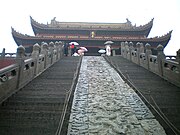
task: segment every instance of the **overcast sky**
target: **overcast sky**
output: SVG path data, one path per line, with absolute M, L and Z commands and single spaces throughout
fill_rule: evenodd
M 11 26 L 17 31 L 23 34 L 34 35 L 30 23 L 30 16 L 32 16 L 37 22 L 47 24 L 55 17 L 57 21 L 88 22 L 100 22 L 121 23 L 126 22 L 126 17 L 131 21 L 133 25 L 136 24 L 136 26 L 147 24 L 154 17 L 154 22 L 149 37 L 161 36 L 168 33 L 169 31 L 173 30 L 171 39 L 164 51 L 166 55 L 176 55 L 176 51 L 180 48 L 180 42 L 177 41 L 180 37 L 180 0 L 49 0 L 5 0 L 1 2 L 0 15 L 1 19 L 0 24 L 0 52 L 2 52 L 2 48 L 6 48 L 6 52 L 16 52 L 17 45 L 12 37 L 11 30 Z

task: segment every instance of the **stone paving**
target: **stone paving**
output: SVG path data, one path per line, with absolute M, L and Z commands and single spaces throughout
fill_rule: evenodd
M 113 68 L 105 61 L 103 57 L 84 56 L 82 62 L 79 78 L 74 95 L 74 98 L 72 106 L 68 129 L 68 135 L 121 135 L 164 135 L 166 134 L 164 130 L 157 120 L 155 119 L 153 115 L 143 102 L 134 91 L 131 87 L 127 85 Z

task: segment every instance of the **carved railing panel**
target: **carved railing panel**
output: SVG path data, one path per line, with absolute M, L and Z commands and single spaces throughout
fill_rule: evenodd
M 132 48 L 132 45 L 128 46 L 128 43 L 126 42 L 122 42 L 121 45 L 121 56 L 145 68 L 158 75 L 174 84 L 178 86 L 180 86 L 180 50 L 178 51 L 177 52 L 177 56 L 165 56 L 163 49 L 164 49 L 162 45 L 158 45 L 157 49 L 158 55 L 152 55 L 150 44 L 147 43 L 145 46 L 145 50 L 144 52 L 144 48 L 143 44 L 139 43 L 136 44 L 136 48 Z M 145 51 L 147 53 L 144 53 Z
M 163 77 L 168 80 L 172 82 L 172 83 L 176 83 L 175 84 L 180 86 L 180 68 L 179 70 L 180 66 L 179 68 L 179 63 L 171 60 L 163 60 Z
M 32 55 L 31 53 L 31 57 L 25 57 L 25 49 L 23 46 L 19 46 L 17 50 L 16 57 L 16 64 L 13 64 L 7 67 L 0 69 L 0 102 L 1 102 L 13 93 L 19 89 L 23 87 L 33 79 L 40 74 L 45 70 L 52 65 L 61 58 L 63 57 L 63 43 L 61 42 L 60 41 L 58 45 L 57 43 L 55 47 L 53 42 L 50 46 L 49 44 L 49 50 L 47 43 L 40 45 L 43 46 L 44 44 L 44 49 L 42 46 L 42 48 L 37 44 L 34 45 Z M 41 54 L 40 51 L 40 47 L 41 49 Z
M 145 53 L 141 53 L 139 56 L 140 66 L 144 67 L 144 68 L 148 69 L 148 63 L 147 65 L 148 59 L 147 61 Z
M 14 65 L 11 65 L 5 68 L 1 69 L 0 70 L 0 101 L 4 100 L 8 94 L 9 95 L 11 93 L 17 88 L 18 82 L 19 68 L 17 64 L 12 64 Z

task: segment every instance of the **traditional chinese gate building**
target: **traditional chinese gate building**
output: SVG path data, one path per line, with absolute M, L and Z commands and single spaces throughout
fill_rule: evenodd
M 12 28 L 12 34 L 14 39 L 18 46 L 22 45 L 26 48 L 27 52 L 31 52 L 32 50 L 32 46 L 36 43 L 42 44 L 40 43 L 44 42 L 48 43 L 52 41 L 54 42 L 59 41 L 63 41 L 64 43 L 68 43 L 74 41 L 78 42 L 80 45 L 88 48 L 88 53 L 86 53 L 90 55 L 94 55 L 98 54 L 98 50 L 102 48 L 104 48 L 104 43 L 109 40 L 114 42 L 112 45 L 112 49 L 115 55 L 116 54 L 120 54 L 121 44 L 121 42 L 133 42 L 135 45 L 138 41 L 144 44 L 148 43 L 151 45 L 152 49 L 156 48 L 159 44 L 163 45 L 165 48 L 170 39 L 172 31 L 171 31 L 164 35 L 163 36 L 150 38 L 148 36 L 150 32 L 153 25 L 153 19 L 148 23 L 144 25 L 140 26 L 136 26 L 132 25 L 130 21 L 128 20 L 124 23 L 103 23 L 81 22 L 60 22 L 55 20 L 55 18 L 51 20 L 50 24 L 45 24 L 39 23 L 36 21 L 31 17 L 30 16 L 31 24 L 32 28 L 35 35 L 36 36 L 31 36 L 26 34 L 22 34 L 16 31 Z M 154 53 L 156 52 L 155 50 Z

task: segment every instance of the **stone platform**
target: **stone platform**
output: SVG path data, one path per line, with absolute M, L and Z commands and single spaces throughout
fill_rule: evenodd
M 130 86 L 127 85 L 113 68 L 105 61 L 103 57 L 84 56 L 83 59 L 80 71 L 79 79 L 76 88 L 74 95 L 74 98 L 72 106 L 70 120 L 69 119 L 68 135 L 117 135 L 121 134 L 128 135 L 166 135 L 165 131 L 147 107 Z

